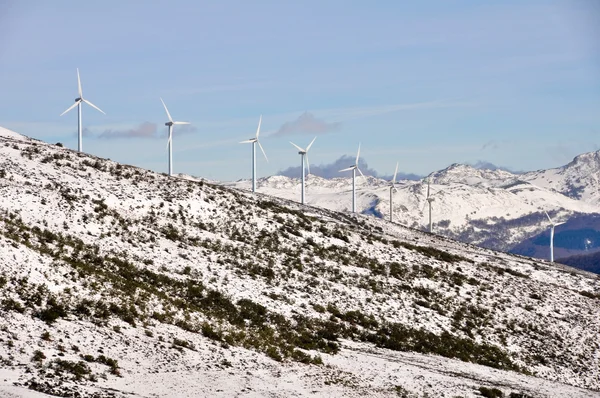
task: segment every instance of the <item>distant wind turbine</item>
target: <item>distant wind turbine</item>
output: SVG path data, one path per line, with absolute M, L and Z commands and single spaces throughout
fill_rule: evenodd
M 550 238 L 550 260 L 553 264 L 554 260 L 554 247 L 553 243 L 554 235 L 554 231 L 555 227 L 566 223 L 564 222 L 554 223 L 546 211 L 544 211 L 544 212 L 549 220 L 551 225 Z
M 258 127 L 256 133 L 255 137 L 248 140 L 242 141 L 239 143 L 252 143 L 252 192 L 256 192 L 256 143 L 259 146 L 267 162 L 268 162 L 267 156 L 259 140 L 259 136 L 262 119 L 262 114 L 259 119 Z
M 351 171 L 352 171 L 352 213 L 356 213 L 356 171 L 358 170 L 361 175 L 366 179 L 366 178 L 362 172 L 358 167 L 358 164 L 360 152 L 360 142 L 359 145 L 357 154 L 355 164 L 350 167 L 341 170 L 338 172 Z
M 397 188 L 395 186 L 396 178 L 399 164 L 397 163 L 395 171 L 393 178 L 390 183 L 390 222 L 394 221 L 393 220 L 393 192 L 397 192 Z
M 66 110 L 59 116 L 61 116 L 65 114 L 77 106 L 78 108 L 78 151 L 82 153 L 82 112 L 81 107 L 82 101 L 104 114 L 106 113 L 89 101 L 83 98 L 82 91 L 81 81 L 79 71 L 77 67 L 78 89 L 78 98 L 75 99 L 75 103 Z
M 432 218 L 432 203 L 435 199 L 431 193 L 430 184 L 430 179 L 428 176 L 427 181 L 427 192 L 426 201 L 428 202 L 429 210 L 429 233 L 433 233 Z
M 291 144 L 298 149 L 301 156 L 301 203 L 305 205 L 305 170 L 307 169 L 309 175 L 310 173 L 310 167 L 307 153 L 316 139 L 316 136 L 305 149 L 302 148 L 290 141 Z
M 168 117 L 169 121 L 164 124 L 168 127 L 168 140 L 167 144 L 168 148 L 169 160 L 168 170 L 169 176 L 173 176 L 172 157 L 172 141 L 173 125 L 189 125 L 189 122 L 173 121 L 171 116 L 164 101 L 160 98 L 161 101 Z

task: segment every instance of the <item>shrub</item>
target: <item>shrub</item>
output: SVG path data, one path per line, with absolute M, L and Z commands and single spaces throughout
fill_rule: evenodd
M 83 376 L 91 373 L 90 369 L 86 362 L 80 361 L 76 362 L 67 360 L 57 359 L 52 362 L 57 372 L 61 372 L 63 371 L 74 375 L 76 380 L 81 380 Z
M 41 362 L 48 357 L 41 351 L 39 350 L 35 350 L 32 359 L 32 361 L 37 362 Z
M 283 359 L 279 351 L 276 347 L 272 346 L 271 346 L 267 348 L 266 352 L 267 356 L 268 356 L 276 361 L 281 362 L 283 361 Z
M 38 312 L 38 316 L 40 319 L 48 324 L 54 323 L 57 319 L 62 317 L 66 317 L 67 313 L 65 307 L 57 302 L 52 296 L 46 303 L 46 308 Z
M 183 347 L 188 349 L 193 350 L 194 348 L 193 344 L 186 340 L 175 338 L 173 340 L 173 346 L 178 347 Z
M 494 388 L 481 387 L 480 386 L 479 391 L 483 397 L 490 398 L 500 398 L 504 397 L 504 395 L 500 389 Z

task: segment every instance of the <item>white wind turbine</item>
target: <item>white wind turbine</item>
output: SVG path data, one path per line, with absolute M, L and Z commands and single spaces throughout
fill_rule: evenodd
M 262 115 L 260 115 L 257 131 L 255 137 L 248 140 L 242 141 L 239 143 L 252 143 L 252 192 L 256 192 L 256 143 L 259 146 L 267 162 L 268 162 L 267 156 L 259 140 L 259 136 L 262 118 Z
M 393 178 L 390 183 L 390 222 L 394 221 L 393 220 L 393 192 L 397 192 L 397 188 L 395 186 L 396 178 L 399 164 L 397 163 L 395 171 Z
M 432 224 L 432 203 L 435 199 L 431 193 L 430 186 L 430 179 L 428 176 L 427 181 L 427 192 L 426 201 L 428 202 L 429 210 L 429 233 L 432 233 L 433 229 Z
M 78 151 L 82 153 L 82 112 L 81 107 L 82 101 L 104 114 L 106 113 L 89 101 L 83 98 L 82 93 L 82 89 L 79 71 L 77 67 L 78 89 L 78 98 L 75 99 L 75 103 L 66 110 L 59 116 L 61 116 L 65 114 L 77 106 L 78 108 Z
M 172 157 L 172 141 L 173 125 L 189 125 L 189 122 L 173 121 L 171 116 L 164 101 L 160 98 L 161 101 L 168 117 L 169 121 L 164 124 L 168 127 L 168 140 L 167 144 L 168 148 L 169 161 L 168 170 L 169 176 L 173 176 Z
M 305 149 L 302 148 L 290 141 L 291 144 L 298 149 L 301 156 L 301 203 L 305 205 L 305 170 L 307 169 L 309 175 L 310 173 L 310 167 L 307 153 L 317 137 L 315 137 Z
M 357 154 L 355 164 L 350 167 L 340 170 L 339 172 L 349 171 L 351 170 L 353 174 L 352 175 L 352 213 L 356 213 L 356 171 L 358 170 L 361 175 L 366 179 L 366 178 L 362 172 L 358 167 L 358 164 L 360 152 L 360 142 L 359 145 Z
M 554 231 L 555 227 L 566 223 L 564 222 L 554 223 L 546 211 L 544 211 L 544 212 L 549 220 L 551 225 L 550 238 L 550 260 L 553 264 L 554 260 L 554 247 L 553 243 L 554 235 Z

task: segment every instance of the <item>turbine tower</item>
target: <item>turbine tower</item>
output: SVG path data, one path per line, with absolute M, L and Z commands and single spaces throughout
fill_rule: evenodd
M 366 178 L 362 172 L 358 167 L 359 156 L 360 152 L 360 142 L 359 145 L 357 154 L 355 164 L 350 167 L 341 170 L 338 172 L 351 171 L 352 171 L 352 213 L 356 213 L 356 171 L 358 170 L 361 175 L 366 179 Z
M 315 137 L 305 149 L 302 148 L 290 141 L 291 144 L 298 149 L 301 156 L 301 204 L 305 204 L 305 169 L 307 169 L 309 175 L 310 173 L 310 168 L 307 153 L 317 137 Z
M 248 140 L 242 141 L 239 143 L 252 143 L 252 192 L 256 192 L 256 143 L 259 146 L 267 162 L 268 162 L 267 156 L 259 140 L 259 136 L 262 118 L 262 114 L 259 119 L 258 127 L 256 133 L 255 137 Z
M 168 148 L 168 156 L 169 154 L 168 160 L 169 164 L 168 165 L 168 170 L 169 176 L 173 176 L 172 157 L 172 139 L 173 125 L 186 125 L 190 124 L 189 122 L 173 121 L 171 116 L 164 101 L 160 98 L 161 101 L 168 117 L 169 121 L 164 124 L 168 127 L 168 140 L 167 144 Z
M 435 200 L 430 193 L 430 180 L 428 177 L 427 182 L 427 192 L 426 201 L 428 202 L 429 210 L 429 233 L 432 233 L 433 228 L 432 225 L 432 202 Z
M 397 192 L 397 188 L 395 186 L 396 178 L 399 164 L 397 163 L 395 171 L 393 178 L 390 183 L 390 222 L 393 222 L 393 192 Z
M 565 222 L 554 223 L 546 211 L 544 211 L 544 212 L 549 220 L 551 225 L 550 236 L 550 260 L 553 264 L 554 260 L 554 247 L 553 243 L 554 235 L 554 231 L 555 227 L 564 224 Z
M 75 99 L 75 103 L 72 105 L 59 116 L 61 116 L 65 114 L 77 106 L 78 108 L 78 151 L 82 153 L 82 112 L 81 107 L 82 101 L 104 114 L 106 113 L 89 101 L 83 98 L 82 91 L 81 81 L 79 71 L 77 67 L 78 89 L 78 98 Z

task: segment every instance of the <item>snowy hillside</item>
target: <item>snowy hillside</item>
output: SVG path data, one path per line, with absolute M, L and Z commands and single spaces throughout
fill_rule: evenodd
M 128 397 L 266 396 L 423 397 L 472 397 L 499 392 L 516 397 L 594 397 L 600 393 L 600 281 L 597 276 L 570 268 L 483 249 L 362 215 L 355 216 L 186 178 L 174 178 L 1 132 L 0 141 L 0 396 L 22 397 L 61 396 Z M 497 197 L 543 197 L 551 204 L 556 194 L 538 188 L 521 194 L 517 185 L 511 191 L 498 189 Z M 404 192 L 413 192 L 416 207 L 423 187 L 417 183 L 403 185 Z M 341 188 L 348 180 L 331 181 L 331 190 Z M 370 186 L 384 192 L 383 183 L 370 179 Z M 460 184 L 440 195 L 459 195 Z M 360 200 L 368 201 L 364 190 Z

